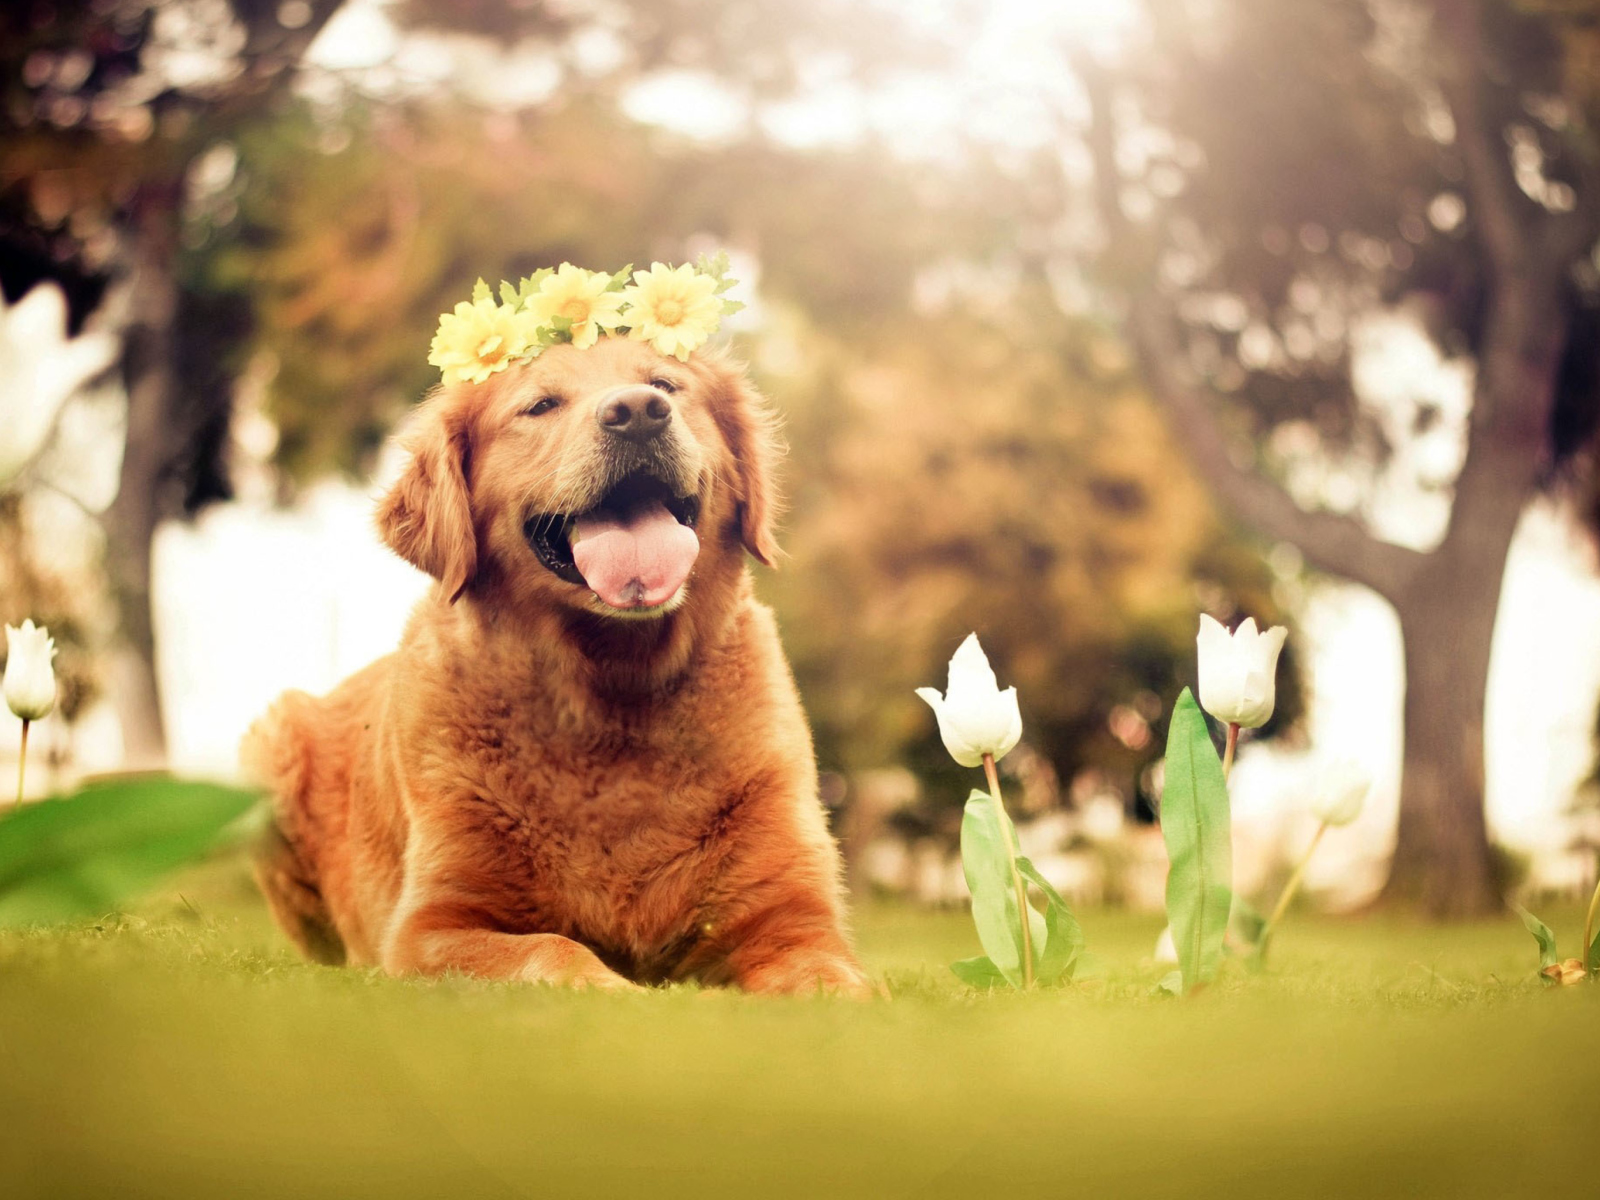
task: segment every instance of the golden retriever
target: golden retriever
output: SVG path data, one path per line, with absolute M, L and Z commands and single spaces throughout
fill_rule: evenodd
M 636 341 L 613 336 L 581 351 L 564 344 L 478 383 L 444 386 L 419 409 L 406 438 L 412 461 L 378 506 L 378 529 L 390 547 L 437 581 L 412 615 L 399 648 L 320 698 L 289 691 L 245 736 L 244 762 L 274 798 L 275 827 L 259 853 L 256 872 L 278 922 L 305 952 L 322 961 L 374 964 L 391 973 L 459 971 L 492 978 L 616 988 L 689 979 L 762 993 L 869 992 L 845 928 L 838 853 L 819 803 L 811 739 L 769 610 L 754 600 L 744 552 L 773 561 L 772 423 L 741 369 L 715 353 L 677 362 Z

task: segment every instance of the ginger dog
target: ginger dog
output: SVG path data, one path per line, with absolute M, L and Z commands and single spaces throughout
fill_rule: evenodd
M 869 991 L 845 930 L 838 855 L 819 805 L 811 739 L 769 610 L 754 601 L 744 551 L 766 564 L 774 560 L 771 421 L 737 366 L 711 354 L 681 364 L 632 339 L 608 338 L 581 352 L 563 344 L 476 384 L 446 385 L 418 411 L 406 441 L 413 460 L 378 507 L 383 540 L 438 581 L 413 613 L 399 648 L 320 698 L 289 691 L 246 735 L 244 761 L 273 795 L 276 826 L 258 855 L 257 876 L 279 923 L 307 954 L 324 962 L 374 964 L 391 973 L 460 971 L 492 978 L 615 988 L 691 979 L 764 993 Z

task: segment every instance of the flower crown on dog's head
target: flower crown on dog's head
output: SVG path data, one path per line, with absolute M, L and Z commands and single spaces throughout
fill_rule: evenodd
M 514 285 L 501 282 L 498 301 L 480 277 L 470 300 L 457 304 L 453 312 L 442 314 L 427 362 L 441 368 L 444 383 L 481 382 L 515 362 L 534 359 L 551 345 L 569 343 L 582 350 L 593 345 L 601 335 L 632 337 L 682 361 L 717 331 L 722 316 L 739 311 L 745 305 L 722 296 L 738 282 L 727 274 L 730 263 L 725 252 L 674 268 L 656 261 L 648 270 L 633 271 L 632 264 L 613 274 L 589 271 L 569 264 L 541 270 Z

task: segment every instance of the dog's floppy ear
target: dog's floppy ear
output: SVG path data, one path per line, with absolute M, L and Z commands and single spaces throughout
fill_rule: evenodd
M 781 552 L 776 544 L 775 527 L 780 506 L 774 478 L 775 465 L 781 453 L 774 414 L 736 366 L 718 363 L 721 395 L 714 411 L 720 429 L 736 463 L 734 486 L 741 540 L 751 555 L 765 566 L 775 566 Z
M 426 401 L 401 437 L 413 458 L 380 503 L 376 520 L 380 536 L 397 553 L 418 568 L 440 580 L 452 604 L 476 575 L 478 554 L 467 479 L 470 468 L 470 438 L 464 421 L 450 404 L 448 392 Z

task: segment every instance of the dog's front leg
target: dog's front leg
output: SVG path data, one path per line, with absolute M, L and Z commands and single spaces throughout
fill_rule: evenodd
M 470 925 L 452 906 L 439 905 L 418 909 L 401 919 L 389 937 L 382 956 L 382 966 L 388 973 L 438 975 L 453 969 L 486 978 L 630 991 L 639 987 L 605 965 L 587 946 L 558 934 L 512 934 Z

